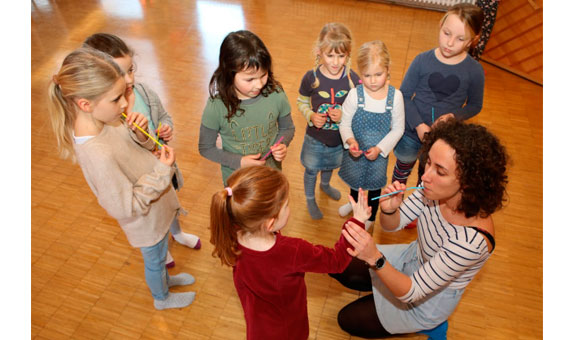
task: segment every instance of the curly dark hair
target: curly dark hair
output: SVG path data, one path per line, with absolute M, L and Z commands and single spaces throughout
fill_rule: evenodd
M 255 68 L 265 70 L 268 74 L 268 78 L 267 82 L 261 91 L 262 96 L 266 97 L 273 92 L 279 92 L 283 90 L 281 84 L 274 78 L 274 74 L 272 68 L 272 59 L 268 50 L 260 38 L 252 32 L 245 30 L 240 30 L 228 34 L 224 39 L 220 47 L 219 62 L 218 67 L 212 76 L 209 85 L 209 92 L 211 100 L 218 97 L 222 100 L 228 111 L 227 119 L 228 121 L 235 115 L 239 116 L 243 114 L 245 110 L 239 107 L 241 102 L 237 97 L 234 85 L 235 74 L 245 69 Z
M 429 151 L 437 140 L 441 139 L 454 149 L 456 153 L 457 175 L 462 191 L 461 200 L 456 210 L 464 213 L 467 218 L 479 215 L 483 219 L 501 208 L 506 200 L 506 186 L 508 179 L 506 171 L 509 158 L 505 148 L 500 142 L 498 138 L 481 125 L 467 123 L 453 119 L 438 123 L 425 137 L 421 150 L 421 161 L 426 165 Z

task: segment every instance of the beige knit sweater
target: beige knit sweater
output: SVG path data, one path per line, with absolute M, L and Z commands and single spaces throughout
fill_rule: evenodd
M 170 225 L 180 208 L 176 193 L 171 184 L 171 179 L 174 172 L 174 168 L 160 162 L 151 152 L 154 143 L 149 139 L 140 145 L 135 134 L 122 123 L 118 123 L 114 126 L 105 125 L 101 133 L 82 144 L 74 144 L 78 162 L 81 167 L 88 184 L 96 196 L 100 205 L 106 210 L 108 214 L 117 220 L 127 237 L 130 244 L 134 247 L 145 247 L 155 245 L 167 234 Z

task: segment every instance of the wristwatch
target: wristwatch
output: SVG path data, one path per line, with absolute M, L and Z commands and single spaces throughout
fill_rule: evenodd
M 386 259 L 384 255 L 380 253 L 381 257 L 376 260 L 375 265 L 369 267 L 374 270 L 378 270 L 381 269 L 385 265 Z

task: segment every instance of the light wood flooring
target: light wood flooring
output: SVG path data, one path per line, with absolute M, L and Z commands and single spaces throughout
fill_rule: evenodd
M 212 247 L 209 243 L 209 203 L 212 193 L 221 188 L 220 166 L 202 158 L 197 147 L 200 119 L 208 95 L 207 84 L 216 66 L 221 39 L 230 31 L 247 28 L 260 36 L 273 55 L 274 69 L 290 100 L 296 133 L 283 168 L 291 183 L 291 219 L 283 233 L 329 246 L 337 240 L 342 220 L 336 210 L 344 201 L 335 202 L 318 190 L 316 199 L 325 216 L 320 222 L 311 220 L 306 209 L 303 191 L 303 167 L 298 160 L 306 125 L 295 105 L 301 76 L 313 66 L 312 47 L 321 27 L 328 22 L 338 21 L 346 24 L 354 35 L 354 54 L 361 43 L 376 39 L 382 39 L 390 49 L 392 60 L 392 84 L 398 88 L 410 63 L 417 54 L 436 45 L 440 12 L 362 1 L 325 0 L 303 1 L 257 0 L 232 1 L 130 0 L 43 1 L 32 0 L 31 5 L 31 312 L 31 336 L 36 339 L 245 339 L 245 324 L 240 303 L 233 285 L 231 269 L 220 265 L 211 255 Z M 78 166 L 58 158 L 46 111 L 47 84 L 66 54 L 80 46 L 84 38 L 95 32 L 108 32 L 120 35 L 136 51 L 137 79 L 152 85 L 175 121 L 177 161 L 187 183 L 177 196 L 190 215 L 181 219 L 183 229 L 202 237 L 203 249 L 195 251 L 174 242 L 169 246 L 177 264 L 169 273 L 189 272 L 198 280 L 194 285 L 172 289 L 176 291 L 196 291 L 196 299 L 190 307 L 174 310 L 156 311 L 144 279 L 142 258 L 139 250 L 131 247 L 116 222 L 105 213 L 88 187 Z M 543 92 L 541 87 L 483 62 L 486 75 L 484 106 L 482 112 L 472 120 L 488 127 L 502 139 L 512 158 L 508 191 L 510 199 L 506 207 L 495 215 L 497 247 L 488 263 L 467 289 L 459 306 L 449 320 L 448 339 L 541 339 L 543 331 L 542 170 L 543 147 L 542 138 Z M 344 288 L 326 275 L 307 274 L 310 339 L 354 339 L 338 327 L 336 318 L 338 310 L 359 296 L 357 292 Z M 379 243 L 409 242 L 417 236 L 414 230 L 383 234 L 378 228 L 373 235 Z M 335 174 L 331 183 L 345 195 L 348 189 Z M 408 335 L 408 339 L 426 339 L 421 335 Z

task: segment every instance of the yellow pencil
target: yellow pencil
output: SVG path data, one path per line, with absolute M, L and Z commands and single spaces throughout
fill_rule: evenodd
M 134 127 L 135 126 L 143 133 L 148 137 L 154 141 L 160 148 L 164 146 L 160 143 L 160 142 L 150 135 L 143 129 L 139 126 L 137 124 L 133 123 Z M 126 119 L 127 117 L 125 113 L 122 113 L 122 116 Z

